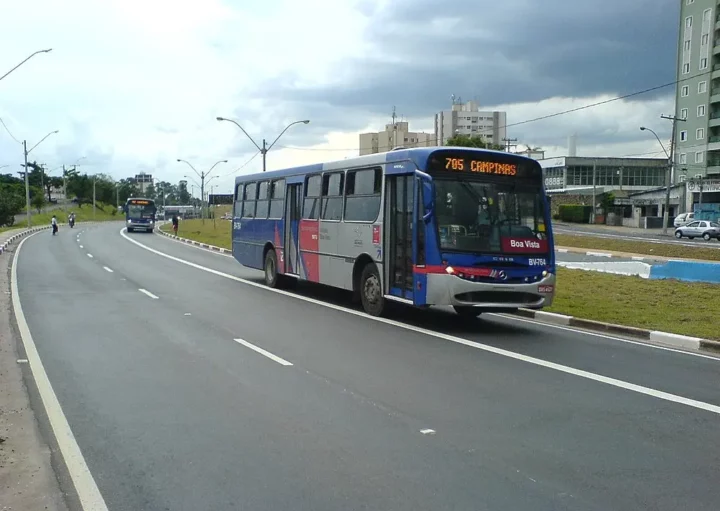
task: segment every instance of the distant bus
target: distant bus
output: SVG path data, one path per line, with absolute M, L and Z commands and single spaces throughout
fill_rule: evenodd
M 381 316 L 391 301 L 420 306 L 451 305 L 459 315 L 475 317 L 484 312 L 508 312 L 522 308 L 540 309 L 551 304 L 555 293 L 555 256 L 549 209 L 540 165 L 533 159 L 503 152 L 457 147 L 402 149 L 345 160 L 236 177 L 232 235 L 232 256 L 245 266 L 264 270 L 266 285 L 277 288 L 302 279 L 351 291 L 367 313 Z
M 181 218 L 193 218 L 197 215 L 195 206 L 189 205 L 166 205 L 163 209 L 163 219 L 167 220 L 171 219 L 174 214 Z
M 154 200 L 145 198 L 128 198 L 123 208 L 125 213 L 127 232 L 133 232 L 137 230 L 141 230 L 152 233 L 155 225 L 155 217 L 157 209 Z

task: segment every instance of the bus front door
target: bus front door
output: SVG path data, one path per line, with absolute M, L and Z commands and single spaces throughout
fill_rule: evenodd
M 300 271 L 298 259 L 299 241 L 299 222 L 301 218 L 302 210 L 302 184 L 287 184 L 285 212 L 284 233 L 284 274 L 299 275 Z
M 386 275 L 386 294 L 413 301 L 413 240 L 414 186 L 415 180 L 413 175 L 400 175 L 398 176 L 388 176 L 386 195 L 385 217 L 388 221 L 386 232 L 387 261 L 388 271 Z

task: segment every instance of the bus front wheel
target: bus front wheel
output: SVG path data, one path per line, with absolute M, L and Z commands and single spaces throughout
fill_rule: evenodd
M 373 316 L 381 316 L 385 310 L 385 300 L 383 296 L 381 280 L 376 265 L 371 263 L 366 265 L 363 269 L 360 280 L 360 295 L 363 308 L 367 313 Z
M 462 317 L 467 318 L 475 318 L 481 315 L 482 311 L 476 307 L 468 306 L 453 306 L 456 313 Z

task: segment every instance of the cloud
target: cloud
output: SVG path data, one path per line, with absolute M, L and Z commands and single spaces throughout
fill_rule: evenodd
M 53 48 L 52 53 L 37 55 L 0 82 L 0 114 L 15 138 L 33 145 L 54 129 L 60 131 L 35 148 L 31 156 L 52 168 L 80 160 L 83 171 L 108 173 L 119 179 L 143 170 L 174 183 L 190 170 L 175 159 L 185 158 L 204 171 L 221 159 L 231 160 L 214 168 L 215 184 L 231 189 L 232 173 L 258 152 L 252 142 L 233 124 L 214 120 L 217 115 L 236 119 L 259 145 L 264 137 L 269 145 L 289 123 L 307 118 L 312 122 L 291 127 L 267 155 L 270 169 L 357 155 L 358 132 L 382 129 L 394 104 L 415 131 L 433 131 L 432 114 L 448 106 L 450 94 L 479 99 L 483 106 L 507 110 L 510 124 L 673 80 L 678 11 L 676 0 L 542 0 L 510 0 L 500 3 L 458 0 L 450 5 L 432 0 L 270 0 L 241 2 L 148 0 L 72 1 L 28 0 L 4 5 L 0 45 L 7 49 L 0 60 L 0 75 L 37 49 Z M 673 112 L 669 89 L 545 121 L 509 127 L 509 136 L 562 153 L 567 135 L 577 131 L 580 151 L 645 153 L 658 147 L 636 128 L 640 124 L 654 125 L 664 138 L 670 129 L 657 116 Z M 23 149 L 0 125 L 0 162 L 18 171 Z M 259 171 L 262 159 L 257 155 L 241 172 Z M 27 13 L 33 13 L 29 31 Z

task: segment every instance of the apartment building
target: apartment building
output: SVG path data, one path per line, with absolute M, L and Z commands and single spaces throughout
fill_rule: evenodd
M 506 112 L 496 111 L 480 111 L 477 101 L 469 101 L 465 103 L 457 102 L 453 99 L 453 103 L 450 110 L 441 111 L 435 115 L 435 137 L 438 141 L 437 145 L 445 145 L 448 139 L 458 134 L 483 137 L 487 143 L 502 145 L 506 144 L 503 139 L 507 138 L 506 126 L 507 122 Z
M 409 131 L 409 123 L 404 121 L 387 124 L 384 131 L 373 133 L 363 133 L 359 135 L 359 156 L 389 151 L 396 147 L 427 147 L 436 145 L 434 135 L 430 133 L 421 133 Z

